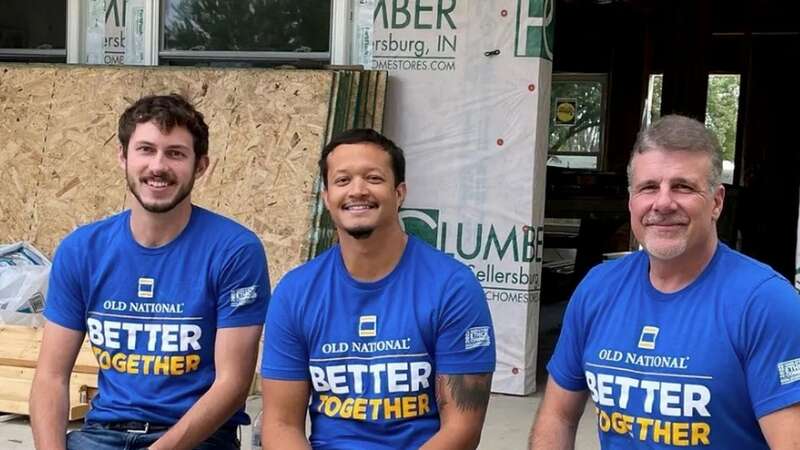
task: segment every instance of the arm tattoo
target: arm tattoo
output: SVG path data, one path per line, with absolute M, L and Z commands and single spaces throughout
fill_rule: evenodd
M 440 408 L 447 404 L 447 400 L 444 395 L 444 389 L 448 389 L 450 396 L 455 402 L 460 411 L 485 411 L 488 405 L 491 385 L 492 374 L 483 374 L 465 375 L 461 375 L 440 375 L 436 377 L 436 394 L 437 403 Z

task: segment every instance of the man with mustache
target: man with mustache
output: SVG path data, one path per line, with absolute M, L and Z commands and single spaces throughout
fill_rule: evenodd
M 129 210 L 78 228 L 64 239 L 55 254 L 44 315 L 47 319 L 31 395 L 31 419 L 36 448 L 94 450 L 130 448 L 171 449 L 239 449 L 238 426 L 250 422 L 243 409 L 256 362 L 258 343 L 270 294 L 265 252 L 259 238 L 251 231 L 229 219 L 190 203 L 195 179 L 202 176 L 208 167 L 208 128 L 202 115 L 183 96 L 173 95 L 142 97 L 120 116 L 118 158 L 133 199 Z M 89 338 L 99 366 L 98 390 L 82 428 L 66 434 L 69 376 L 85 335 Z
M 468 267 L 403 231 L 398 212 L 406 196 L 405 161 L 402 150 L 386 137 L 371 129 L 356 129 L 343 132 L 324 147 L 319 163 L 324 186 L 322 197 L 338 232 L 339 244 L 284 276 L 275 290 L 265 326 L 265 341 L 261 367 L 264 406 L 262 434 L 263 449 L 391 449 L 464 450 L 478 447 L 495 364 L 494 334 L 484 291 Z M 306 439 L 305 422 L 307 410 L 311 418 L 311 437 Z
M 715 449 L 800 449 L 800 298 L 787 280 L 768 267 L 737 252 L 717 240 L 716 224 L 722 210 L 725 190 L 721 183 L 722 152 L 714 135 L 695 119 L 670 114 L 638 134 L 628 168 L 631 228 L 644 250 L 594 268 L 577 287 L 565 314 L 561 335 L 548 368 L 550 378 L 531 433 L 531 449 L 573 449 L 577 425 L 589 394 L 595 404 L 599 439 L 602 449 L 649 449 L 682 446 Z

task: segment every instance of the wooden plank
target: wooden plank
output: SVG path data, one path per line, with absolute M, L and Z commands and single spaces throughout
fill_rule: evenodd
M 1 325 L 0 330 L 0 365 L 35 368 L 42 339 L 43 329 L 12 325 Z M 74 371 L 86 374 L 96 374 L 98 370 L 97 362 L 87 338 L 84 343 L 76 359 Z

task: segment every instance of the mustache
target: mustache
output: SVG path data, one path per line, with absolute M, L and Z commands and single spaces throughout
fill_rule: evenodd
M 646 215 L 642 220 L 643 225 L 683 225 L 688 224 L 689 221 L 687 217 L 679 214 L 668 214 L 670 215 L 654 214 L 653 213 Z

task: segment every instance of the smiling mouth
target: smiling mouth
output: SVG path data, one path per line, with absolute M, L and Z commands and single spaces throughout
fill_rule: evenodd
M 343 206 L 344 211 L 356 212 L 360 212 L 374 209 L 378 206 L 371 203 L 361 203 L 357 204 L 347 204 Z
M 142 180 L 142 183 L 151 188 L 158 189 L 162 189 L 167 187 L 173 184 L 172 182 L 167 180 L 161 179 L 155 179 L 152 178 L 148 179 Z

